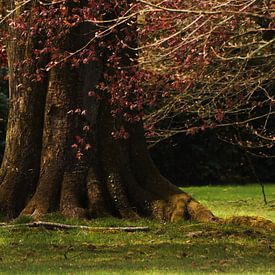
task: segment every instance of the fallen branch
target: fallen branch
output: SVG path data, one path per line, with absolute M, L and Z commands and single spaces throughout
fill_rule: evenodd
M 9 228 L 20 227 L 24 226 L 33 227 L 44 227 L 44 228 L 53 230 L 54 229 L 61 229 L 65 230 L 72 229 L 78 229 L 92 231 L 117 231 L 130 232 L 145 231 L 149 231 L 149 227 L 136 227 L 132 226 L 128 227 L 97 227 L 81 225 L 73 225 L 57 223 L 47 222 L 41 221 L 37 221 L 35 222 L 20 224 L 12 224 L 0 223 L 0 227 Z

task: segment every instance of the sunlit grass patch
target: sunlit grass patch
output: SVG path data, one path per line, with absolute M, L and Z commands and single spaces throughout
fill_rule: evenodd
M 212 210 L 214 214 L 220 217 L 224 218 L 228 218 L 232 216 L 248 215 L 251 216 L 259 216 L 275 221 L 275 184 L 265 184 L 265 191 L 267 199 L 267 205 L 264 204 L 262 191 L 261 190 L 261 186 L 258 184 L 248 184 L 246 185 L 242 185 L 214 186 L 192 187 L 185 187 L 182 189 L 189 193 Z

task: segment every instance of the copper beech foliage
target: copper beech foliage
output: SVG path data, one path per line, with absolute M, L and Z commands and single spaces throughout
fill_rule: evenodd
M 141 55 L 140 64 L 143 68 L 154 71 L 159 77 L 156 81 L 156 101 L 164 97 L 165 101 L 157 104 L 157 108 L 146 116 L 146 121 L 152 131 L 152 137 L 148 139 L 153 144 L 172 135 L 179 133 L 195 134 L 208 128 L 227 127 L 235 128 L 230 135 L 224 137 L 227 141 L 244 146 L 248 149 L 261 148 L 257 152 L 263 155 L 268 152 L 274 155 L 275 132 L 274 113 L 275 109 L 274 62 L 274 44 L 275 32 L 274 27 L 275 5 L 274 1 L 229 1 L 142 1 L 148 7 L 139 32 L 144 38 L 140 48 Z
M 227 137 L 228 141 L 235 142 L 247 147 L 272 148 L 275 141 L 275 130 L 274 115 L 275 111 L 274 86 L 274 0 L 253 0 L 239 1 L 235 0 L 163 1 L 158 0 L 116 1 L 101 0 L 97 1 L 78 1 L 38 1 L 34 7 L 28 8 L 29 1 L 22 1 L 22 13 L 15 21 L 13 17 L 14 10 L 2 10 L 0 56 L 2 63 L 6 60 L 5 53 L 5 44 L 9 39 L 13 39 L 12 34 L 3 27 L 5 23 L 16 32 L 20 32 L 23 44 L 26 36 L 33 36 L 37 42 L 34 51 L 37 60 L 25 60 L 21 62 L 37 62 L 46 56 L 48 60 L 46 66 L 38 68 L 35 75 L 25 75 L 35 81 L 42 81 L 52 67 L 68 62 L 75 67 L 107 56 L 107 69 L 102 81 L 94 91 L 90 91 L 89 95 L 101 99 L 103 93 L 108 92 L 113 115 L 122 114 L 125 120 L 132 122 L 145 119 L 148 139 L 152 144 L 178 133 L 194 134 L 205 129 L 226 126 L 241 128 L 241 135 Z M 90 38 L 83 47 L 64 50 L 62 44 L 72 29 L 83 23 L 94 26 L 89 34 Z M 122 126 L 113 136 L 127 138 L 128 134 Z M 80 113 L 85 115 L 85 110 L 72 110 L 72 113 Z M 16 67 L 20 72 L 20 63 Z

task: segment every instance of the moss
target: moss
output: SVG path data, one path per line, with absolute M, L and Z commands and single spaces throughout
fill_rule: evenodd
M 224 219 L 224 223 L 230 223 L 241 226 L 244 226 L 263 228 L 267 230 L 275 230 L 275 224 L 270 220 L 257 216 L 234 216 L 225 220 Z

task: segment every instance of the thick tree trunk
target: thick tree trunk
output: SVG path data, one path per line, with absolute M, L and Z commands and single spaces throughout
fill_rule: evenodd
M 47 95 L 44 122 L 43 142 L 41 163 L 40 164 L 40 173 L 39 182 L 35 194 L 22 213 L 27 214 L 32 214 L 37 215 L 49 212 L 55 210 L 59 199 L 60 188 L 66 164 L 66 153 L 69 149 L 69 140 L 71 138 L 73 123 L 73 119 L 67 114 L 70 110 L 75 109 L 73 101 L 74 99 L 73 93 L 74 93 L 72 82 L 74 78 L 70 69 L 71 68 L 54 68 L 51 72 L 49 80 L 49 85 Z
M 41 151 L 45 97 L 47 89 L 47 82 L 37 82 L 31 81 L 31 77 L 35 72 L 37 64 L 26 63 L 18 68 L 16 68 L 16 64 L 25 59 L 33 59 L 33 53 L 34 43 L 26 37 L 22 43 L 25 47 L 18 47 L 18 42 L 12 38 L 8 43 L 7 51 L 9 66 L 9 113 L 7 130 L 5 151 L 0 172 L 0 211 L 8 217 L 13 217 L 18 215 L 28 200 L 32 195 L 35 189 L 39 172 L 39 167 Z M 7 10 L 12 10 L 15 6 L 14 1 L 6 1 L 8 6 Z M 10 30 L 10 36 L 16 35 L 14 31 Z M 28 77 L 24 76 L 24 72 L 28 72 Z M 40 66 L 44 65 L 41 62 Z
M 12 41 L 8 48 L 11 98 L 5 153 L 0 176 L 0 208 L 1 214 L 8 218 L 14 218 L 20 215 L 30 215 L 36 218 L 44 214 L 54 211 L 59 211 L 67 217 L 88 218 L 109 215 L 129 219 L 135 219 L 141 216 L 153 217 L 164 220 L 177 221 L 183 219 L 190 219 L 198 221 L 212 221 L 216 219 L 211 212 L 191 197 L 162 177 L 152 161 L 147 150 L 142 123 L 127 124 L 121 119 L 112 117 L 107 95 L 100 101 L 87 97 L 88 91 L 95 89 L 97 84 L 101 81 L 106 70 L 104 59 L 84 65 L 77 69 L 72 69 L 69 65 L 59 66 L 52 69 L 48 80 L 37 84 L 28 80 L 20 80 L 21 72 L 15 72 L 14 63 L 32 55 L 32 47 L 27 50 L 22 46 L 17 49 Z M 85 42 L 75 38 L 76 35 L 87 32 L 87 25 L 84 25 L 72 33 L 67 45 L 78 48 Z M 130 139 L 115 139 L 110 135 L 114 128 L 123 124 L 130 134 Z M 77 159 L 75 155 L 74 143 L 81 147 L 83 155 L 81 159 Z M 26 71 L 35 71 L 36 63 L 22 68 Z M 79 112 L 72 112 L 72 110 L 86 110 L 88 114 L 84 116 Z M 92 128 L 91 132 L 82 130 L 86 127 Z M 91 150 L 86 145 L 91 144 Z

